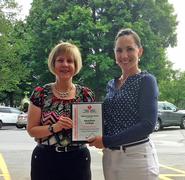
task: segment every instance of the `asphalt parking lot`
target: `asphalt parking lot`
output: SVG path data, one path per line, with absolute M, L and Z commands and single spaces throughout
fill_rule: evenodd
M 18 129 L 15 127 L 7 127 L 0 130 L 0 180 L 28 180 L 30 179 L 29 175 L 30 171 L 30 159 L 32 151 L 35 145 L 33 139 L 29 137 L 25 129 Z M 185 180 L 185 131 L 178 128 L 167 128 L 162 131 L 156 132 L 152 134 L 151 138 L 154 142 L 156 146 L 159 158 L 160 168 L 160 175 L 159 180 Z M 91 163 L 93 178 L 92 180 L 103 180 L 102 165 L 102 151 L 92 147 L 90 149 L 92 160 L 92 165 Z

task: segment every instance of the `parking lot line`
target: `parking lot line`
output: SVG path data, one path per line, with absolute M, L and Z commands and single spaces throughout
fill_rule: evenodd
M 181 174 L 160 174 L 159 178 L 161 179 L 159 180 L 173 180 L 175 179 L 170 179 L 173 177 L 185 177 L 185 175 Z M 171 178 L 169 178 L 170 176 Z
M 0 177 L 4 177 L 4 180 L 11 180 L 11 178 L 9 174 L 8 169 L 2 155 L 0 153 Z
M 171 170 L 185 175 L 185 171 L 183 170 L 178 169 L 167 166 L 166 166 L 162 164 L 160 164 L 160 167 L 164 167 L 163 168 Z
M 161 180 L 174 180 L 170 178 L 169 178 L 164 175 L 161 175 L 160 173 L 159 178 Z
M 178 172 L 176 173 L 181 173 L 179 174 L 160 174 L 159 178 L 162 180 L 174 180 L 170 178 L 175 177 L 185 177 L 185 171 L 183 170 L 178 169 L 167 166 L 160 164 L 160 167 L 173 171 Z

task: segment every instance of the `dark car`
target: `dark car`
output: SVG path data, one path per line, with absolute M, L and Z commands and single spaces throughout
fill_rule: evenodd
M 173 104 L 166 101 L 159 101 L 158 104 L 158 119 L 156 123 L 155 130 L 156 132 L 164 127 L 175 126 L 180 126 L 181 129 L 185 129 L 185 110 L 180 110 L 174 105 Z

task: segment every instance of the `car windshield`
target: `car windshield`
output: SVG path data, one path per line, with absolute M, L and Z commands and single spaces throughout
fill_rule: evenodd
M 15 108 L 11 108 L 11 112 L 13 113 L 20 114 L 22 112 L 20 111 L 19 110 Z
M 177 107 L 174 105 L 170 103 L 166 103 L 166 110 L 173 110 L 173 111 L 177 110 Z
M 174 105 L 168 102 L 158 102 L 158 110 L 169 110 L 176 111 L 177 109 L 178 108 Z

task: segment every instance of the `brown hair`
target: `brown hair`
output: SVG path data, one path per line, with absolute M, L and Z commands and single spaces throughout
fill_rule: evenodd
M 127 35 L 132 35 L 133 39 L 134 37 L 135 42 L 140 49 L 142 47 L 140 38 L 138 34 L 136 32 L 129 28 L 124 28 L 126 29 L 120 29 L 117 34 L 115 38 L 115 43 L 119 37 Z

